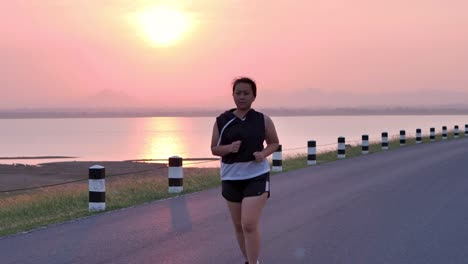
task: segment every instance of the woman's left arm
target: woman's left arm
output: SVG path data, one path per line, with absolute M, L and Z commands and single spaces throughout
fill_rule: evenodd
M 267 157 L 277 150 L 279 145 L 279 141 L 275 127 L 273 122 L 269 116 L 265 115 L 264 114 L 265 126 L 265 140 L 267 144 L 266 148 L 264 149 L 260 152 L 255 152 L 254 155 L 256 159 L 256 161 L 260 162 Z

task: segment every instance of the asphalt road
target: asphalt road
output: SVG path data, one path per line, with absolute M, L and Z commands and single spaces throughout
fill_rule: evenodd
M 468 263 L 468 138 L 410 146 L 388 151 L 273 175 L 271 181 L 272 193 L 261 221 L 262 243 L 261 264 L 316 263 L 324 264 L 343 263 L 385 263 L 432 264 Z M 220 195 L 220 187 L 206 191 L 91 217 L 46 228 L 23 234 L 0 239 L 0 264 L 17 263 L 87 263 L 179 263 L 202 264 L 210 263 L 237 264 L 244 263 L 237 245 L 226 206 Z

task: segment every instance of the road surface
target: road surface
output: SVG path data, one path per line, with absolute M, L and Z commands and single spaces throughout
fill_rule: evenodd
M 262 245 L 261 264 L 318 263 L 322 264 L 345 263 L 431 264 L 468 263 L 468 137 L 463 139 L 409 146 L 389 151 L 352 158 L 274 175 L 270 179 L 272 192 L 261 221 Z M 99 215 L 38 230 L 28 233 L 0 239 L 0 263 L 46 263 L 50 264 L 79 263 L 93 264 L 102 263 L 175 263 L 206 264 L 212 263 L 239 264 L 244 262 L 236 243 L 230 218 L 218 187 L 206 191 Z

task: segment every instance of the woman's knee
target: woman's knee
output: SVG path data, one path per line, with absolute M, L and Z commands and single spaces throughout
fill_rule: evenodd
M 242 221 L 242 229 L 244 233 L 252 233 L 257 231 L 258 225 L 257 221 L 249 219 L 250 220 L 246 220 Z

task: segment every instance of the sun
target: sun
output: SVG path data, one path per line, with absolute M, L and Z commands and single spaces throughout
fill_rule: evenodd
M 191 26 L 191 21 L 189 15 L 173 7 L 165 5 L 159 5 L 157 6 L 147 7 L 140 12 L 136 13 L 133 20 L 139 34 L 152 44 L 159 46 L 169 46 L 174 44 L 181 40 L 188 32 Z

